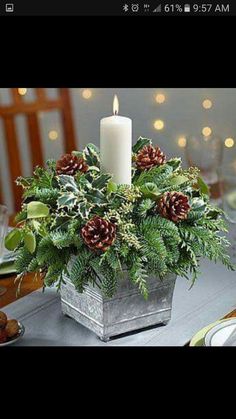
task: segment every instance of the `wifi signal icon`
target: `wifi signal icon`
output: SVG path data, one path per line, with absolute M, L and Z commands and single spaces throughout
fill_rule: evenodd
M 159 4 L 153 11 L 153 13 L 156 13 L 161 12 L 161 4 Z

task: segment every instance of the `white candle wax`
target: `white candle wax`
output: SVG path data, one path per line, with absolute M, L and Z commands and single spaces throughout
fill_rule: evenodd
M 103 118 L 100 122 L 100 140 L 101 162 L 101 171 L 113 175 L 112 180 L 118 184 L 126 184 L 131 185 L 131 176 L 132 154 L 132 119 L 121 116 L 114 115 L 109 117 Z

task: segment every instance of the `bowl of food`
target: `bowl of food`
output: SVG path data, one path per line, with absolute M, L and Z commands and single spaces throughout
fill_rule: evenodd
M 2 311 L 0 311 L 0 347 L 2 346 L 6 346 L 14 343 L 18 340 L 24 335 L 25 329 L 22 323 L 15 319 L 8 319 L 7 314 Z

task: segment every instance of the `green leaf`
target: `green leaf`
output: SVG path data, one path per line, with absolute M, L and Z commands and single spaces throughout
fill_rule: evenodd
M 173 171 L 177 170 L 181 165 L 182 161 L 181 162 L 181 158 L 174 158 L 169 160 L 166 162 L 166 166 L 167 165 L 173 168 Z
M 35 236 L 32 231 L 28 231 L 24 233 L 24 242 L 27 249 L 31 254 L 33 254 L 36 248 L 36 240 Z
M 87 191 L 87 190 L 91 190 L 92 189 L 92 185 L 90 181 L 87 179 L 85 175 L 82 175 L 79 180 L 79 185 L 80 189 L 83 189 Z
M 92 206 L 85 202 L 80 202 L 82 203 L 78 204 L 78 212 L 82 218 L 83 219 L 87 219 L 89 215 L 92 208 Z
M 41 202 L 35 201 L 33 201 L 28 204 L 27 205 L 27 217 L 28 219 L 35 218 L 40 218 L 47 217 L 49 214 L 49 207 L 45 204 Z
M 86 193 L 86 199 L 90 202 L 99 205 L 108 203 L 106 197 L 102 192 L 97 189 L 92 189 L 92 190 Z
M 109 180 L 110 180 L 112 176 L 109 174 L 101 174 L 100 176 L 95 179 L 94 180 L 92 183 L 92 187 L 96 189 L 100 189 L 100 190 L 104 188 L 107 184 Z
M 107 192 L 108 194 L 115 193 L 117 190 L 117 184 L 114 182 L 113 182 L 110 180 L 107 185 Z
M 19 244 L 21 240 L 21 233 L 20 229 L 15 229 L 10 232 L 10 234 L 9 232 L 5 238 L 5 247 L 10 251 L 12 251 L 16 249 L 16 248 Z
M 156 184 L 152 182 L 148 182 L 146 183 L 140 187 L 140 189 L 145 198 L 156 199 L 161 195 L 161 194 Z
M 94 166 L 89 166 L 88 170 L 87 171 L 87 172 L 92 171 L 100 172 L 100 169 L 98 167 Z
M 166 163 L 160 166 L 157 166 L 149 170 L 142 171 L 140 175 L 137 176 L 134 180 L 134 184 L 138 186 L 140 186 L 148 182 L 150 182 L 155 183 L 158 187 L 163 181 L 166 182 L 167 178 L 171 176 L 173 172 L 173 166 Z
M 197 210 L 201 210 L 206 208 L 206 204 L 204 200 L 203 199 L 199 197 L 194 197 L 196 198 L 192 198 L 190 204 L 192 209 Z
M 59 175 L 58 178 L 59 182 L 64 189 L 68 191 L 74 192 L 78 192 L 78 187 L 73 176 L 67 175 Z
M 63 194 L 58 198 L 57 202 L 58 208 L 65 208 L 63 207 L 73 208 L 77 201 L 77 197 L 72 192 L 68 192 Z
M 71 154 L 79 158 L 83 158 L 83 152 L 78 151 L 74 150 L 74 152 L 73 150 Z
M 140 150 L 145 146 L 147 146 L 151 144 L 152 140 L 150 139 L 145 138 L 143 137 L 139 137 L 136 143 L 132 148 L 132 150 L 135 154 L 136 153 Z
M 26 188 L 30 186 L 33 180 L 33 177 L 21 177 L 21 176 L 16 179 L 16 184 L 23 187 L 24 188 Z
M 89 166 L 95 166 L 99 167 L 100 162 L 99 151 L 99 150 L 94 144 L 90 143 L 86 146 L 86 147 L 84 151 L 85 159 Z
M 34 218 L 31 222 L 31 224 L 33 228 L 41 237 L 45 237 L 48 233 L 46 228 L 45 225 L 44 225 L 38 221 L 37 222 Z
M 182 175 L 177 175 L 179 176 L 174 176 L 174 177 L 170 179 L 169 183 L 171 186 L 175 186 L 183 184 L 187 182 L 188 182 L 188 178 L 186 176 Z
M 209 188 L 208 186 L 200 176 L 197 178 L 197 182 L 198 188 L 199 188 L 201 193 L 204 194 L 208 195 L 209 197 Z
M 22 210 L 16 214 L 15 219 L 14 218 L 15 223 L 18 223 L 27 219 L 27 211 L 24 209 Z

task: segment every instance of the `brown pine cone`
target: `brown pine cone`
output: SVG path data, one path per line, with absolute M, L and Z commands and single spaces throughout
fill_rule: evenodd
M 78 171 L 82 172 L 86 172 L 88 170 L 88 166 L 83 158 L 81 156 L 80 158 L 72 154 L 65 154 L 57 161 L 56 166 L 56 171 L 57 175 L 63 175 L 61 174 L 68 175 L 73 175 Z
M 136 165 L 139 170 L 148 170 L 152 168 L 153 167 L 161 165 L 165 163 L 166 161 L 166 157 L 164 153 L 162 152 L 158 146 L 154 147 L 151 145 L 147 145 L 149 146 L 144 146 L 138 153 L 136 159 Z
M 113 243 L 115 239 L 116 235 L 116 226 L 112 223 L 98 216 L 94 216 L 91 220 L 88 221 L 86 225 L 82 228 L 81 233 L 84 241 L 89 248 L 93 250 L 99 250 L 106 251 Z
M 161 216 L 170 220 L 174 222 L 178 222 L 186 219 L 189 211 L 190 211 L 190 204 L 189 206 L 188 196 L 187 196 L 180 192 L 174 192 L 166 192 L 161 198 L 158 204 L 157 209 Z

